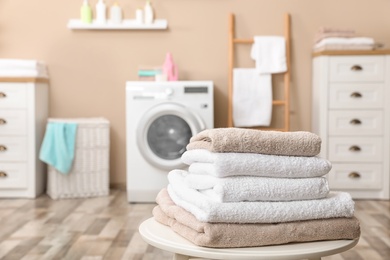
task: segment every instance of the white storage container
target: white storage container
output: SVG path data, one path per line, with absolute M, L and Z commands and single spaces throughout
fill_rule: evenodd
M 52 199 L 79 198 L 99 196 L 105 196 L 109 194 L 109 121 L 103 118 L 77 118 L 75 119 L 49 119 L 49 122 L 70 122 L 78 124 L 75 148 L 75 155 L 73 165 L 71 171 L 66 175 L 59 172 L 49 164 L 48 169 L 47 193 Z

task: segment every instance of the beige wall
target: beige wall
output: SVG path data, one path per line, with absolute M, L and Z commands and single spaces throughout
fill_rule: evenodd
M 51 0 L 0 0 L 0 58 L 38 59 L 47 62 L 50 73 L 50 117 L 79 117 L 102 116 L 108 118 L 111 123 L 111 184 L 124 183 L 126 178 L 125 147 L 125 81 L 136 80 L 136 72 L 139 65 L 161 65 L 167 51 L 171 51 L 180 70 L 180 80 L 213 80 L 215 84 L 215 127 L 222 127 L 226 126 L 227 88 L 227 48 L 228 14 L 233 11 L 236 15 L 238 37 L 247 38 L 256 35 L 283 34 L 283 13 L 290 12 L 292 19 L 292 63 L 291 126 L 292 130 L 311 130 L 311 46 L 314 33 L 321 25 L 354 28 L 362 35 L 370 36 L 390 46 L 390 1 L 386 0 L 209 0 L 153 0 L 158 18 L 167 18 L 170 28 L 165 31 L 71 31 L 65 27 L 69 18 L 78 18 L 82 0 L 55 1 Z M 125 18 L 133 18 L 136 7 L 143 5 L 144 1 L 138 0 L 118 0 L 125 12 Z M 247 57 L 249 48 L 243 47 L 239 49 L 239 66 L 254 66 Z M 115 0 L 105 0 L 109 5 Z M 94 5 L 98 0 L 89 0 Z

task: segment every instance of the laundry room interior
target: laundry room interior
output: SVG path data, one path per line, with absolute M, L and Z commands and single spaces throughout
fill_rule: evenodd
M 186 259 L 190 257 L 209 259 L 231 259 L 233 253 L 226 248 L 259 248 L 258 254 L 274 245 L 281 246 L 279 260 L 288 254 L 284 244 L 294 243 L 335 242 L 333 251 L 319 252 L 320 244 L 314 244 L 292 259 L 307 258 L 331 260 L 348 259 L 388 259 L 390 255 L 390 107 L 387 101 L 390 97 L 390 0 L 357 1 L 263 0 L 96 0 L 40 1 L 2 0 L 0 6 L 0 204 L 0 259 Z M 193 208 L 195 193 L 183 191 L 184 203 L 173 197 L 172 187 L 195 181 L 193 189 L 203 196 L 212 196 L 202 184 L 212 177 L 213 183 L 234 175 L 257 176 L 248 160 L 236 157 L 246 154 L 267 154 L 264 171 L 280 171 L 271 163 L 290 170 L 279 178 L 310 179 L 321 178 L 308 198 L 299 197 L 258 199 L 247 197 L 239 199 L 240 203 L 251 201 L 316 202 L 335 192 L 349 195 L 339 216 L 317 211 L 318 216 L 299 214 L 303 218 L 348 218 L 349 233 L 316 236 L 302 240 L 292 237 L 265 242 L 254 237 L 250 242 L 199 244 L 184 235 L 191 245 L 212 247 L 215 253 L 196 253 L 184 242 L 183 251 L 151 241 L 143 230 L 156 213 L 155 207 L 167 200 L 193 214 L 202 223 L 226 222 L 198 216 Z M 270 145 L 257 140 L 257 134 L 271 141 L 272 151 L 255 150 Z M 232 222 L 247 225 L 260 221 L 239 217 Z M 293 162 L 274 160 L 274 156 L 299 158 Z M 294 223 L 303 219 L 286 218 L 276 222 Z M 223 147 L 209 147 L 216 137 Z M 310 171 L 309 165 L 319 171 L 316 175 L 302 174 Z M 290 176 L 299 163 L 303 164 L 296 176 Z M 308 143 L 314 146 L 314 152 L 303 151 Z M 202 176 L 210 174 L 203 180 L 186 176 Z M 229 149 L 231 134 L 236 142 Z M 270 259 L 268 254 L 257 259 Z M 232 157 L 220 157 L 231 152 Z

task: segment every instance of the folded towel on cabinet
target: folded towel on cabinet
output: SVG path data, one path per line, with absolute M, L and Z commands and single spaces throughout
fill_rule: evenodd
M 197 219 L 204 222 L 247 223 L 269 223 L 284 222 L 313 219 L 343 217 L 352 217 L 354 212 L 354 203 L 350 195 L 344 192 L 330 192 L 326 198 L 313 200 L 292 201 L 270 202 L 257 201 L 255 202 L 229 202 L 223 203 L 214 201 L 198 191 L 187 187 L 182 181 L 170 178 L 168 177 L 170 183 L 167 188 L 170 196 L 175 204 L 194 214 Z
M 328 173 L 331 169 L 332 165 L 328 160 L 318 157 L 286 156 L 270 155 L 251 153 L 217 153 L 211 152 L 205 149 L 195 149 L 186 151 L 181 158 L 184 163 L 189 165 L 189 172 L 196 174 L 205 174 L 217 177 L 224 177 L 236 175 L 249 175 L 267 177 L 286 178 L 319 177 Z
M 249 153 L 257 153 L 277 155 L 300 156 L 314 156 L 320 153 L 321 145 L 321 138 L 313 133 L 301 131 L 293 132 L 265 131 L 251 129 L 233 128 L 216 128 L 214 129 L 208 129 L 201 132 L 192 137 L 189 144 L 187 146 L 187 150 L 200 149 L 205 149 L 214 152 L 226 152 Z
M 318 48 L 323 46 L 331 44 L 334 45 L 334 44 L 341 45 L 374 45 L 375 43 L 374 39 L 373 38 L 365 37 L 354 37 L 350 38 L 338 37 L 332 37 L 328 38 L 325 38 L 321 40 L 321 41 L 314 45 L 314 48 Z
M 175 182 L 182 182 L 189 188 L 197 190 L 212 200 L 218 202 L 230 202 L 253 201 L 281 201 L 304 200 L 325 198 L 328 194 L 329 190 L 327 179 L 322 177 L 312 178 L 274 178 L 243 176 L 236 176 L 223 178 L 219 178 L 208 175 L 189 174 L 186 170 L 174 170 L 169 173 L 169 180 L 175 179 Z
M 271 75 L 269 74 L 260 75 L 255 69 L 241 68 L 233 70 L 233 121 L 235 126 L 243 127 L 250 126 L 269 126 L 271 122 L 272 112 L 272 84 Z
M 255 60 L 256 66 L 256 71 L 261 74 L 269 74 L 285 72 L 287 70 L 286 59 L 286 42 L 284 37 L 278 36 L 254 36 L 254 42 L 251 49 L 251 58 Z
M 158 205 L 153 210 L 154 218 L 159 222 L 172 228 L 172 230 L 198 246 L 212 247 L 217 248 L 248 247 L 272 245 L 283 244 L 291 242 L 300 242 L 324 240 L 355 239 L 360 236 L 360 229 L 358 220 L 355 218 L 334 218 L 302 221 L 270 224 L 261 223 L 257 224 L 239 224 L 217 223 L 207 223 L 198 221 L 193 214 L 174 204 L 166 190 L 166 189 L 161 190 L 156 199 Z
M 40 69 L 46 66 L 44 62 L 35 60 L 17 59 L 0 59 L 0 69 Z

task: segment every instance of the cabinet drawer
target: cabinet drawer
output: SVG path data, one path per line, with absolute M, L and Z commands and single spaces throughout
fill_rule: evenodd
M 370 111 L 350 110 L 352 111 L 338 110 L 329 111 L 329 123 L 328 127 L 330 135 L 347 135 L 351 136 L 362 135 L 383 135 L 383 111 L 379 110 Z
M 329 92 L 329 107 L 332 109 L 354 108 L 358 109 L 375 108 L 379 108 L 383 107 L 384 95 L 384 85 L 376 83 L 366 84 L 358 84 L 354 83 L 346 84 L 334 84 L 336 83 L 330 85 Z
M 27 106 L 27 88 L 26 84 L 20 83 L 0 83 L 0 108 L 26 108 Z
M 27 186 L 27 178 L 26 174 L 27 170 L 27 166 L 26 163 L 5 163 L 1 162 L 0 165 L 0 188 L 26 188 Z
M 385 56 L 373 56 L 356 56 L 330 57 L 330 81 L 333 82 L 384 82 L 384 70 Z
M 330 189 L 349 190 L 361 189 L 368 190 L 382 189 L 382 178 L 383 170 L 381 164 L 332 164 L 332 170 L 329 172 L 328 177 Z
M 377 137 L 329 137 L 328 157 L 331 162 L 382 162 L 383 158 L 383 138 Z
M 26 135 L 27 131 L 27 111 L 22 109 L 18 110 L 0 110 L 0 136 L 3 135 Z
M 25 137 L 0 137 L 0 162 L 9 161 L 25 161 L 27 158 L 27 138 Z

